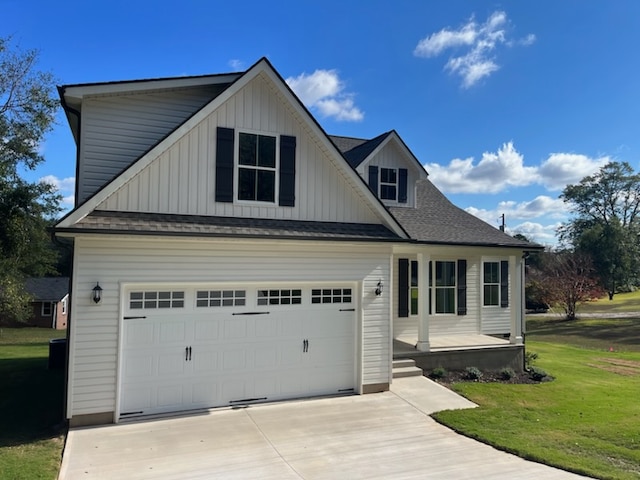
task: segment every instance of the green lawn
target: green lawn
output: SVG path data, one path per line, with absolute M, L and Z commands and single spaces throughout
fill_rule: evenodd
M 555 377 L 555 381 L 533 385 L 462 383 L 454 385 L 455 390 L 480 405 L 478 409 L 441 412 L 433 416 L 443 423 L 467 435 L 523 457 L 598 478 L 639 480 L 640 474 L 640 319 L 587 319 L 570 322 L 535 317 L 528 325 L 527 351 L 538 353 L 539 359 L 534 363 Z
M 56 479 L 58 473 L 64 440 L 63 413 L 63 398 L 64 376 L 63 370 L 48 370 L 48 343 L 50 339 L 64 337 L 66 332 L 47 329 L 26 328 L 18 329 L 0 328 L 0 412 L 0 477 L 4 480 Z

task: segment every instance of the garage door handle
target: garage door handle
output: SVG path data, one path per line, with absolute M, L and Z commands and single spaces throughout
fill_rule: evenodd
M 124 316 L 123 318 L 124 320 L 141 319 L 145 319 L 148 317 L 144 316 Z
M 355 308 L 350 308 L 348 309 L 339 309 L 340 312 L 355 311 Z
M 192 353 L 192 348 L 190 347 L 186 347 L 185 350 L 185 361 L 191 361 Z
M 304 340 L 303 341 L 303 353 L 309 352 L 308 351 L 309 343 L 307 339 L 306 339 Z
M 232 315 L 263 315 L 270 314 L 270 312 L 241 312 L 237 313 L 232 313 Z

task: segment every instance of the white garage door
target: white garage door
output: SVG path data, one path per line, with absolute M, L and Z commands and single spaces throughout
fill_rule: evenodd
M 120 418 L 218 406 L 223 406 L 353 391 L 356 377 L 355 354 L 355 285 L 334 284 L 289 287 L 256 285 L 167 287 L 132 286 L 125 291 L 121 379 L 120 384 Z

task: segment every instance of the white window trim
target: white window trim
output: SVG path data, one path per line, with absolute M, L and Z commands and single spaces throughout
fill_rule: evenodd
M 431 315 L 438 316 L 457 316 L 458 307 L 457 290 L 458 284 L 457 259 L 443 258 L 436 258 L 438 259 L 430 258 L 433 263 L 432 268 L 432 277 L 429 281 L 429 287 L 432 291 L 431 300 Z M 436 287 L 436 264 L 439 262 L 450 262 L 454 264 L 454 276 L 455 280 L 453 286 L 441 287 Z M 437 298 L 436 291 L 438 288 L 443 289 L 454 289 L 454 307 L 453 312 L 436 313 Z
M 42 302 L 41 307 L 41 316 L 45 317 L 49 317 L 53 315 L 53 303 L 51 302 Z M 48 305 L 49 309 L 48 313 L 45 312 L 45 306 Z
M 278 206 L 279 193 L 280 153 L 280 139 L 281 135 L 277 133 L 253 130 L 249 129 L 236 129 L 234 143 L 234 183 L 233 187 L 235 203 L 242 205 L 269 207 L 274 207 Z M 239 165 L 240 139 L 240 134 L 247 134 L 273 137 L 276 139 L 275 152 L 275 168 L 270 168 L 254 166 Z M 270 202 L 254 200 L 243 200 L 239 199 L 239 190 L 240 168 L 248 168 L 246 167 L 258 170 L 275 171 L 274 190 L 274 201 Z
M 392 167 L 386 167 L 380 166 L 379 169 L 378 193 L 378 197 L 383 201 L 394 202 L 398 203 L 398 197 L 399 183 L 398 185 L 399 177 L 399 169 Z M 383 182 L 382 177 L 382 170 L 394 170 L 395 174 L 396 181 L 393 183 L 387 182 Z M 381 193 L 383 185 L 386 186 L 395 186 L 395 198 L 383 198 Z

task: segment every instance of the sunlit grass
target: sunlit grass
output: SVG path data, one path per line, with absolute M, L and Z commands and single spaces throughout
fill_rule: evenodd
M 462 383 L 454 385 L 454 389 L 479 405 L 478 409 L 441 412 L 435 415 L 438 420 L 465 434 L 526 458 L 598 478 L 623 479 L 638 479 L 640 474 L 640 403 L 637 396 L 640 391 L 640 348 L 637 340 L 640 333 L 640 322 L 623 319 L 580 320 L 575 322 L 562 322 L 555 319 L 537 319 L 529 328 L 527 339 L 527 351 L 538 353 L 539 357 L 535 364 L 555 377 L 555 381 L 533 385 Z M 601 334 L 607 338 L 601 339 L 596 337 Z
M 1 328 L 0 333 L 0 406 L 2 413 L 0 420 L 0 478 L 13 480 L 42 479 L 55 479 L 58 475 L 64 439 L 63 418 L 63 402 L 64 374 L 63 370 L 48 370 L 48 345 L 50 339 L 64 337 L 66 332 L 33 328 L 13 329 Z

